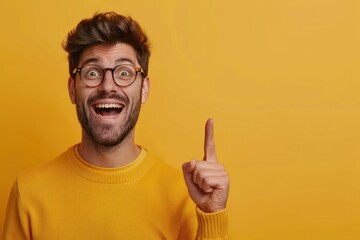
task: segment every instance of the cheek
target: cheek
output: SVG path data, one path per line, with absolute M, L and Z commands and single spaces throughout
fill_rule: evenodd
M 133 102 L 137 102 L 142 101 L 142 88 L 140 84 L 136 84 L 138 85 L 132 85 L 127 88 L 122 89 L 122 94 L 128 98 Z
M 92 91 L 88 91 L 88 89 L 76 89 L 75 94 L 75 99 L 76 103 L 78 103 L 85 104 L 87 101 L 89 97 L 90 95 L 91 97 Z

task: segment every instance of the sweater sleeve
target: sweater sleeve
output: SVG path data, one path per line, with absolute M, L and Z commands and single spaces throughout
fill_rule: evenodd
M 198 221 L 198 227 L 197 231 L 196 240 L 225 240 L 229 239 L 228 236 L 228 222 L 227 209 L 214 213 L 206 213 L 202 212 L 199 208 L 197 208 L 196 213 Z
M 3 240 L 10 240 L 14 239 L 21 240 L 28 240 L 32 239 L 31 235 L 30 224 L 30 220 L 29 216 L 27 212 L 24 208 L 21 199 L 18 188 L 18 184 L 19 183 L 15 182 L 12 188 L 8 202 L 6 214 L 5 221 L 4 225 Z

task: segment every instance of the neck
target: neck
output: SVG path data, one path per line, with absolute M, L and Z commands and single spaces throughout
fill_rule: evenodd
M 134 133 L 130 132 L 128 136 L 120 143 L 117 145 L 109 147 L 110 146 L 101 146 L 95 143 L 87 138 L 83 136 L 78 150 L 81 157 L 86 161 L 96 166 L 107 168 L 114 168 L 123 166 L 128 164 L 135 160 L 141 152 L 141 148 L 134 143 Z

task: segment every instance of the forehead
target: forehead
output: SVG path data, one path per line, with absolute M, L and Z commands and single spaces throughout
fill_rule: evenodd
M 111 45 L 105 44 L 101 44 L 95 45 L 85 50 L 81 55 L 79 61 L 79 65 L 81 66 L 88 63 L 92 63 L 102 65 L 108 67 L 112 66 L 116 64 L 125 63 L 130 63 L 136 66 L 139 66 L 137 59 L 136 53 L 132 46 L 128 44 L 124 43 L 116 43 Z

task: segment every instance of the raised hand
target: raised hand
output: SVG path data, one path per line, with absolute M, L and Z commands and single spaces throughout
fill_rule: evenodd
M 204 156 L 204 160 L 192 160 L 183 164 L 182 166 L 185 180 L 190 196 L 197 206 L 199 208 L 204 212 L 211 213 L 225 209 L 228 196 L 229 186 L 229 178 L 225 169 L 217 160 L 214 140 L 213 119 L 208 119 L 205 126 Z

